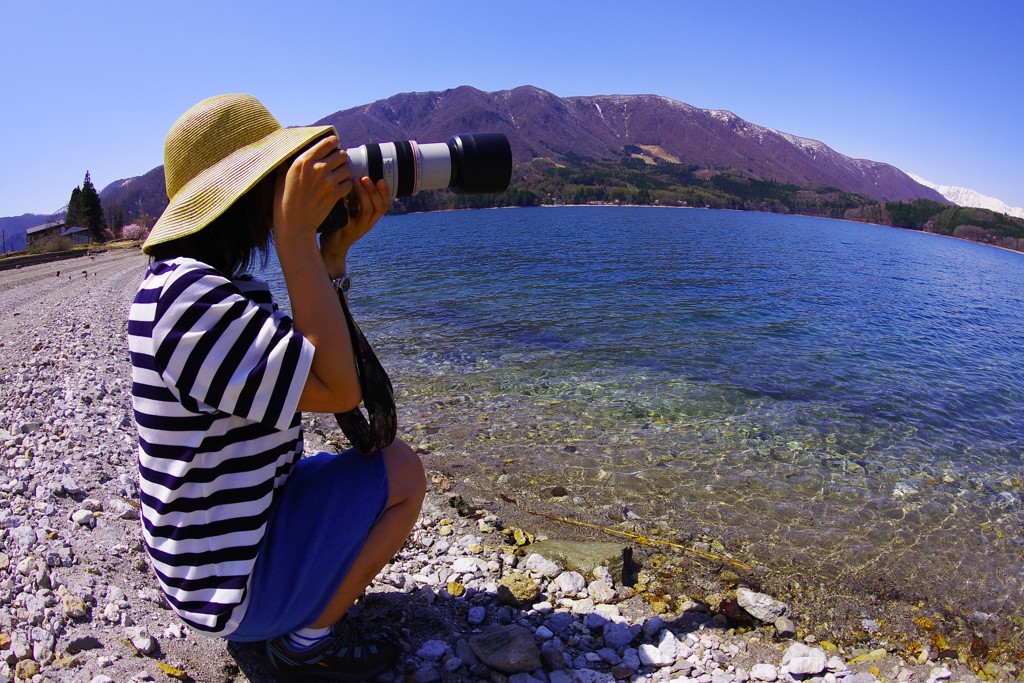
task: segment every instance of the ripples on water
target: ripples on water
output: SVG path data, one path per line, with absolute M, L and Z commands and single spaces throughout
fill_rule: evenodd
M 354 278 L 353 309 L 399 388 L 403 422 L 434 446 L 437 462 L 471 471 L 525 497 L 553 484 L 567 486 L 579 505 L 623 504 L 682 533 L 707 532 L 767 563 L 812 565 L 824 575 L 868 580 L 871 573 L 899 574 L 914 594 L 938 596 L 972 610 L 1004 613 L 1020 608 L 1024 575 L 1022 436 L 1024 429 L 1024 255 L 908 231 L 812 218 L 716 211 L 597 207 L 463 212 L 386 217 L 349 257 Z

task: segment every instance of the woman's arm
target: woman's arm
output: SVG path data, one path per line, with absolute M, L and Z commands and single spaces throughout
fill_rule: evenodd
M 332 268 L 339 264 L 343 268 L 348 246 L 371 229 L 386 209 L 386 193 L 366 179 L 352 181 L 347 155 L 339 149 L 337 137 L 331 136 L 316 143 L 297 157 L 290 166 L 278 169 L 274 205 L 274 243 L 288 290 L 295 327 L 315 348 L 313 363 L 299 402 L 299 410 L 321 412 L 345 412 L 359 405 L 361 397 L 351 341 L 344 315 L 331 281 L 331 274 L 317 244 L 316 230 L 336 203 L 353 191 L 360 210 L 344 231 L 349 237 L 329 237 Z

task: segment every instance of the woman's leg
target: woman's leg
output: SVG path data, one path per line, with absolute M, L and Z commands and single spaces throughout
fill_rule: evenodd
M 364 545 L 327 607 L 310 628 L 322 628 L 337 623 L 383 567 L 398 551 L 409 536 L 419 514 L 425 493 L 425 476 L 421 460 L 404 441 L 397 440 L 382 451 L 389 483 L 389 497 L 383 514 L 370 530 Z

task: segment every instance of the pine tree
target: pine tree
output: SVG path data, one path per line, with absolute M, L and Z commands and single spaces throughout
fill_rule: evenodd
M 103 229 L 104 225 L 102 205 L 99 196 L 92 183 L 89 172 L 87 170 L 83 183 L 81 193 L 83 216 L 86 227 L 88 227 L 94 242 L 103 242 Z
M 82 194 L 80 186 L 76 186 L 73 190 L 69 201 L 64 223 L 68 227 L 74 227 L 82 225 L 84 222 L 83 217 Z

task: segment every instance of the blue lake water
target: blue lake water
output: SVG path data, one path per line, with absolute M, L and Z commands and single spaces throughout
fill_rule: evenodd
M 945 600 L 963 609 L 1005 614 L 1021 608 L 1024 570 L 1024 255 L 915 232 L 815 218 L 719 211 L 604 207 L 567 207 L 456 212 L 387 217 L 350 255 L 353 311 L 391 374 L 399 394 L 403 434 L 429 448 L 428 464 L 476 480 L 518 499 L 540 498 L 555 484 L 571 492 L 564 503 L 610 524 L 625 506 L 642 524 L 720 539 L 726 547 L 773 568 L 790 568 L 853 584 L 897 577 L 911 594 Z

